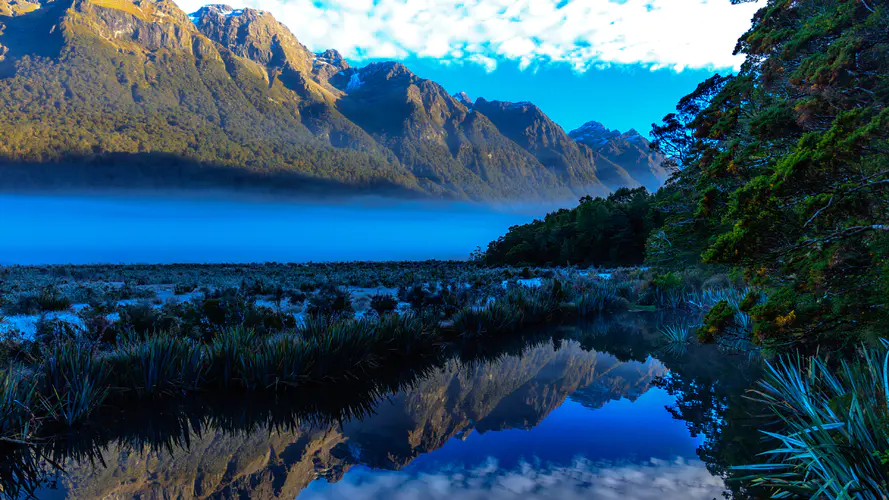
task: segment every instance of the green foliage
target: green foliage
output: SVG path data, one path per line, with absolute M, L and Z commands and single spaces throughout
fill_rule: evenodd
M 150 336 L 144 340 L 127 340 L 121 343 L 107 359 L 112 372 L 119 375 L 118 384 L 135 390 L 139 396 L 158 396 L 179 389 L 193 389 L 199 386 L 206 367 L 204 349 L 192 339 L 178 337 L 165 333 Z
M 308 299 L 306 311 L 311 315 L 316 316 L 333 316 L 351 313 L 353 309 L 351 301 L 351 295 L 348 290 L 343 289 L 331 286 L 327 286 L 319 290 Z
M 698 329 L 696 333 L 698 338 L 701 342 L 712 342 L 717 334 L 726 332 L 733 324 L 735 315 L 735 310 L 725 299 L 716 304 L 707 312 L 702 325 Z
M 58 288 L 54 286 L 47 286 L 35 294 L 27 294 L 19 296 L 16 302 L 6 307 L 7 312 L 11 314 L 18 314 L 29 315 L 38 314 L 42 312 L 61 311 L 69 309 L 71 305 L 70 299 L 60 292 Z
M 862 349 L 860 358 L 841 362 L 838 370 L 824 357 L 816 356 L 805 359 L 798 356 L 786 356 L 768 364 L 768 371 L 757 392 L 762 399 L 781 420 L 784 426 L 780 432 L 765 432 L 767 436 L 779 442 L 775 448 L 765 454 L 775 459 L 767 463 L 737 468 L 751 472 L 754 484 L 773 489 L 777 497 L 796 495 L 814 498 L 841 498 L 882 499 L 889 488 L 889 472 L 884 459 L 889 455 L 889 356 L 885 343 L 882 349 Z
M 72 426 L 86 418 L 103 403 L 108 394 L 110 381 L 108 367 L 103 359 L 94 355 L 89 349 L 73 340 L 54 345 L 38 369 L 38 376 L 41 383 L 41 401 L 44 411 L 54 421 L 67 426 Z
M 667 223 L 649 237 L 647 259 L 650 264 L 680 267 L 698 260 L 741 267 L 750 281 L 768 291 L 766 304 L 752 308 L 759 340 L 850 343 L 864 331 L 886 323 L 889 310 L 887 262 L 889 234 L 889 84 L 889 41 L 885 34 L 889 8 L 856 0 L 807 0 L 795 2 L 771 0 L 754 16 L 752 28 L 740 39 L 737 51 L 747 57 L 739 75 L 710 78 L 679 103 L 676 111 L 653 128 L 654 147 L 669 155 L 680 170 L 657 197 L 656 210 L 663 213 Z
M 398 302 L 396 298 L 388 294 L 374 294 L 371 298 L 371 307 L 378 315 L 383 316 L 396 310 L 398 305 Z
M 643 188 L 632 189 L 622 188 L 605 198 L 582 198 L 578 207 L 570 210 L 563 209 L 549 214 L 542 220 L 510 228 L 507 234 L 490 243 L 484 255 L 486 265 L 571 265 L 576 264 L 604 266 L 615 266 L 641 264 L 643 260 L 646 239 L 652 227 L 657 226 L 659 222 L 650 218 L 649 210 L 653 197 Z
M 36 416 L 32 413 L 30 406 L 35 399 L 35 394 L 37 387 L 34 377 L 29 374 L 23 372 L 23 366 L 12 365 L 0 370 L 0 437 L 21 441 L 27 439 L 36 426 Z

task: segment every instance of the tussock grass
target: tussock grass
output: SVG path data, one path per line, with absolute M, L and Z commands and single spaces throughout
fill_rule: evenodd
M 70 427 L 86 418 L 103 403 L 109 392 L 109 369 L 104 359 L 93 354 L 90 349 L 77 342 L 69 341 L 57 345 L 52 348 L 38 369 L 38 375 L 41 387 L 39 398 L 43 411 L 53 421 Z
M 823 356 L 804 358 L 798 355 L 784 356 L 768 364 L 766 376 L 755 393 L 758 399 L 769 406 L 781 420 L 782 431 L 764 433 L 777 442 L 775 448 L 766 453 L 767 463 L 736 468 L 752 472 L 753 484 L 772 489 L 776 498 L 795 496 L 873 500 L 884 499 L 889 487 L 889 365 L 889 346 L 885 342 L 880 349 L 862 348 L 859 358 L 851 361 L 843 360 L 837 369 Z

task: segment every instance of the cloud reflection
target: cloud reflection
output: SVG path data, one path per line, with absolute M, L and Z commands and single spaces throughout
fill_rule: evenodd
M 491 458 L 483 465 L 468 469 L 460 467 L 445 468 L 435 473 L 413 473 L 406 471 L 373 471 L 365 468 L 354 469 L 339 482 L 334 484 L 315 482 L 299 496 L 300 500 L 326 499 L 368 500 L 372 499 L 411 500 L 464 499 L 468 500 L 547 499 L 573 500 L 577 499 L 668 500 L 685 500 L 720 498 L 725 489 L 723 480 L 709 474 L 702 462 L 679 459 L 672 461 L 654 459 L 640 463 L 606 463 L 580 459 L 568 466 L 523 463 L 513 470 L 501 470 L 495 459 Z

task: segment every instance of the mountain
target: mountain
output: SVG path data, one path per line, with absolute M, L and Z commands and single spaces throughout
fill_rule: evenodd
M 633 129 L 625 133 L 615 130 L 610 130 L 600 123 L 593 120 L 570 132 L 569 136 L 579 143 L 585 145 L 593 151 L 596 164 L 609 163 L 619 166 L 628 175 L 615 178 L 602 178 L 608 184 L 621 183 L 630 187 L 635 187 L 630 180 L 653 191 L 660 187 L 666 181 L 670 174 L 663 166 L 664 159 L 663 154 L 650 151 L 650 141 Z
M 574 140 L 532 103 L 471 102 L 466 94 L 451 96 L 438 83 L 418 77 L 401 63 L 385 62 L 354 69 L 335 49 L 314 54 L 268 12 L 211 4 L 188 16 L 171 0 L 0 0 L 0 160 L 0 189 L 138 187 L 229 187 L 283 191 L 391 193 L 404 196 L 473 199 L 572 200 L 584 194 L 601 194 L 624 185 L 654 185 L 659 179 L 655 163 L 633 136 L 594 147 Z

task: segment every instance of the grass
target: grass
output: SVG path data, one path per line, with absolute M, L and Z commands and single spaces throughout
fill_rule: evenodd
M 667 325 L 660 329 L 661 334 L 665 337 L 668 342 L 674 344 L 684 344 L 690 342 L 693 337 L 692 332 L 692 328 L 684 322 Z
M 141 20 L 146 21 L 151 20 L 151 11 L 145 12 L 134 4 L 127 0 L 90 0 L 91 3 L 100 7 L 124 11 L 136 17 Z
M 874 500 L 885 499 L 889 486 L 889 351 L 885 342 L 880 349 L 862 348 L 858 359 L 841 361 L 838 367 L 825 357 L 784 356 L 768 364 L 767 375 L 755 393 L 760 400 L 771 408 L 781 421 L 781 431 L 764 433 L 777 442 L 775 448 L 767 453 L 768 462 L 737 468 L 752 473 L 748 478 L 756 485 L 772 490 L 775 498 L 798 496 L 817 498 Z
M 103 403 L 108 394 L 109 371 L 104 359 L 95 355 L 84 345 L 71 341 L 53 346 L 39 368 L 36 376 L 41 387 L 39 398 L 44 413 L 53 421 L 67 426 L 71 426 L 85 419 Z
M 34 415 L 28 405 L 34 400 L 36 385 L 34 378 L 23 372 L 21 366 L 15 365 L 6 370 L 0 372 L 0 436 L 7 440 L 20 441 L 27 439 L 36 423 Z
M 32 313 L 70 308 L 74 299 L 82 325 L 46 317 L 33 340 L 10 334 L 0 344 L 5 363 L 19 363 L 19 368 L 3 370 L 8 395 L 27 394 L 18 400 L 27 413 L 16 413 L 11 402 L 6 405 L 9 415 L 3 435 L 15 440 L 33 435 L 37 424 L 75 426 L 108 402 L 149 401 L 206 391 L 277 391 L 384 376 L 395 366 L 439 357 L 452 344 L 472 352 L 472 346 L 491 339 L 509 339 L 527 328 L 580 317 L 593 318 L 656 300 L 643 270 L 614 271 L 610 280 L 582 274 L 575 269 L 484 269 L 468 263 L 429 262 L 425 263 L 390 263 L 222 265 L 0 267 L 0 294 L 4 299 L 6 315 L 17 307 Z M 369 307 L 359 319 L 352 309 L 363 303 Z M 32 386 L 20 381 L 26 373 L 36 381 Z M 166 304 L 158 296 L 161 290 L 168 297 Z M 520 283 L 519 276 L 536 280 Z

